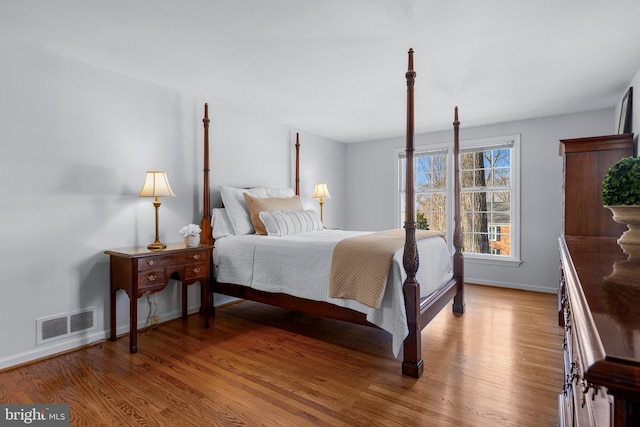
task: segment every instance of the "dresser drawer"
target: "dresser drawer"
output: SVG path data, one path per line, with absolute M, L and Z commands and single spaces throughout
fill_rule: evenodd
M 558 396 L 558 408 L 559 412 L 558 419 L 558 427 L 575 427 L 574 416 L 573 397 L 571 389 L 566 390 Z

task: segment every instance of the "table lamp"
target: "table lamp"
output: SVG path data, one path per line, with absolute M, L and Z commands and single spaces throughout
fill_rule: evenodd
M 312 199 L 313 198 L 319 198 L 321 222 L 322 222 L 323 216 L 323 199 L 328 198 L 326 199 L 331 198 L 331 196 L 325 183 L 319 183 L 315 185 L 314 195 L 313 193 Z
M 155 208 L 155 241 L 147 246 L 148 249 L 153 250 L 162 250 L 166 248 L 166 245 L 159 240 L 158 211 L 161 203 L 157 197 L 164 197 L 169 196 L 174 197 L 175 195 L 171 189 L 166 173 L 161 171 L 147 171 L 143 187 L 139 194 L 139 197 L 155 197 L 153 204 Z

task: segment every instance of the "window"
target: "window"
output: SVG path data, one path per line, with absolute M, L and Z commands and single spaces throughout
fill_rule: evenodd
M 467 258 L 519 263 L 519 233 L 518 226 L 519 196 L 518 192 L 519 162 L 519 135 L 461 142 L 460 156 L 461 206 L 463 241 L 463 251 Z M 437 147 L 429 148 L 423 147 L 414 152 L 414 176 L 417 228 L 445 231 L 448 242 L 452 242 L 453 220 L 453 160 L 450 148 Z M 400 223 L 404 223 L 406 157 L 404 152 L 398 152 Z
M 446 231 L 447 181 L 447 165 L 448 159 L 446 149 L 438 151 L 427 151 L 414 154 L 414 179 L 416 202 L 416 214 L 417 228 Z M 404 152 L 400 153 L 401 165 L 400 169 L 401 183 L 401 218 L 403 218 L 406 205 L 405 198 L 406 157 Z
M 490 225 L 488 227 L 489 241 L 499 241 L 500 239 L 500 226 Z

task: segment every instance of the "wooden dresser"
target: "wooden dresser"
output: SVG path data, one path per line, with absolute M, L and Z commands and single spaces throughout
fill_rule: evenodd
M 615 237 L 565 236 L 560 239 L 561 263 L 561 279 L 564 289 L 563 305 L 565 336 L 564 347 L 565 383 L 563 392 L 560 396 L 560 425 L 573 426 L 640 426 L 640 253 L 630 260 L 616 241 Z
M 613 222 L 611 212 L 603 207 L 600 195 L 602 179 L 608 168 L 621 158 L 633 155 L 633 134 L 562 140 L 560 146 L 564 166 L 563 199 L 563 235 L 560 239 L 560 256 L 559 323 L 565 329 L 564 347 L 565 384 L 559 398 L 559 426 L 640 426 L 640 260 L 640 254 L 634 254 L 633 260 L 617 243 L 617 239 L 627 227 Z
M 603 207 L 601 196 L 603 179 L 609 167 L 622 158 L 633 156 L 633 134 L 616 135 L 560 140 L 560 154 L 563 159 L 564 180 L 563 185 L 563 231 L 565 235 L 584 235 L 618 237 L 626 230 L 626 226 L 614 222 L 610 211 Z

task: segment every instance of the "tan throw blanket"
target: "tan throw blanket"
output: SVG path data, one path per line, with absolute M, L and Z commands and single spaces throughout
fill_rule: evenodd
M 353 299 L 373 308 L 380 308 L 384 294 L 394 254 L 404 246 L 406 231 L 402 229 L 394 229 L 341 240 L 334 248 L 330 275 L 329 296 L 335 298 L 342 298 Z M 441 231 L 416 230 L 416 240 L 438 236 L 445 238 Z

